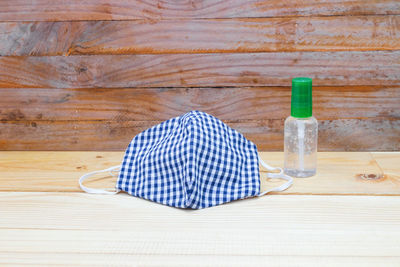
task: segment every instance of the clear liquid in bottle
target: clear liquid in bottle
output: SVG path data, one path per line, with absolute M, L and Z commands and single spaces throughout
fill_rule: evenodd
M 314 117 L 304 118 L 295 118 L 291 116 L 286 119 L 284 129 L 284 156 L 285 160 L 284 165 L 284 172 L 289 175 L 295 177 L 309 177 L 316 174 L 317 162 L 318 122 Z

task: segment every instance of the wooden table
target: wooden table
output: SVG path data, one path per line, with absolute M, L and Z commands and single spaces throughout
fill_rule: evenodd
M 123 152 L 0 152 L 0 265 L 82 265 L 87 266 L 100 265 L 111 266 L 135 265 L 204 266 L 209 265 L 228 266 L 265 265 L 328 266 L 400 266 L 400 153 L 360 153 L 342 152 L 318 153 L 318 176 L 306 179 L 296 179 L 292 187 L 281 193 L 243 200 L 203 210 L 185 210 L 168 207 L 133 197 L 123 193 L 114 196 L 85 194 L 80 191 L 77 180 L 83 173 L 119 164 L 123 156 Z M 262 158 L 272 165 L 282 166 L 283 154 L 278 152 L 262 153 Z M 113 186 L 116 178 L 94 178 L 86 185 L 94 187 Z M 357 175 L 363 172 L 379 172 L 381 169 L 385 174 L 384 178 L 365 180 Z M 275 186 L 282 181 L 263 181 L 262 189 Z

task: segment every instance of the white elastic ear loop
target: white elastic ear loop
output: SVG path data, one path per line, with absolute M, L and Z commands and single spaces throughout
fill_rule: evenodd
M 278 174 L 282 174 L 283 172 L 282 168 L 277 167 L 273 167 L 269 165 L 262 160 L 258 154 L 259 163 L 260 162 L 263 167 L 269 171 L 274 171 L 278 170 L 281 172 Z
M 279 186 L 265 191 L 260 193 L 258 196 L 262 196 L 268 193 L 273 192 L 278 192 L 283 191 L 290 187 L 293 183 L 293 178 L 283 173 L 283 169 L 278 167 L 273 167 L 267 164 L 258 156 L 260 164 L 265 168 L 270 171 L 274 171 L 278 170 L 281 172 L 277 173 L 268 173 L 266 174 L 267 178 L 275 179 L 283 179 L 289 181 Z
M 121 165 L 117 165 L 103 170 L 94 171 L 86 174 L 80 177 L 79 182 L 80 188 L 84 191 L 88 193 L 95 194 L 105 194 L 112 195 L 117 194 L 120 190 L 113 191 L 109 191 L 106 189 L 102 189 L 90 188 L 83 185 L 83 181 L 92 176 L 99 173 L 108 172 L 113 176 L 115 176 L 113 173 L 116 169 L 121 168 Z

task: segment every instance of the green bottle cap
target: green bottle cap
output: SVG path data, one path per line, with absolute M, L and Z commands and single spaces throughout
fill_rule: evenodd
M 293 79 L 292 80 L 292 85 L 291 108 L 291 116 L 297 118 L 306 118 L 312 116 L 312 78 L 298 77 Z

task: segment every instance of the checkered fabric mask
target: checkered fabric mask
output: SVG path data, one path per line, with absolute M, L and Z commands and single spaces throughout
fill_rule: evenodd
M 81 177 L 79 181 L 80 187 L 88 193 L 107 194 L 113 194 L 124 191 L 131 195 L 150 200 L 173 207 L 199 209 L 214 206 L 235 200 L 256 196 L 261 196 L 272 191 L 282 191 L 288 188 L 292 183 L 292 178 L 284 174 L 281 168 L 270 167 L 259 158 L 256 145 L 218 119 L 203 112 L 193 111 L 178 117 L 173 118 L 142 132 L 133 138 L 126 151 L 122 165 L 89 173 Z M 94 189 L 83 186 L 82 182 L 88 177 L 101 172 L 112 172 L 120 169 L 115 191 L 111 192 L 104 189 Z M 276 188 L 260 193 L 260 178 L 259 163 L 269 171 L 280 171 L 273 173 L 266 173 L 267 178 L 279 178 L 287 180 L 288 182 Z

